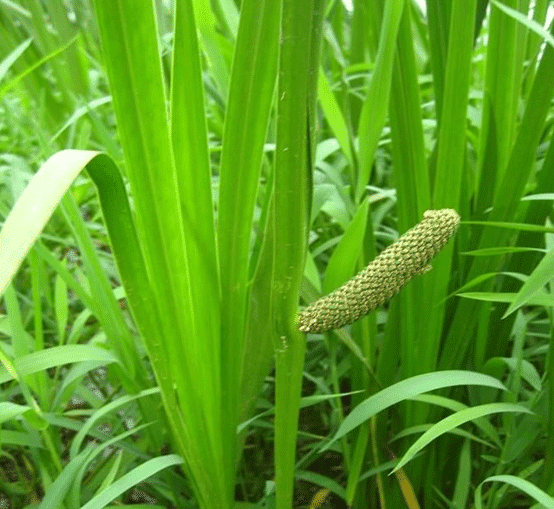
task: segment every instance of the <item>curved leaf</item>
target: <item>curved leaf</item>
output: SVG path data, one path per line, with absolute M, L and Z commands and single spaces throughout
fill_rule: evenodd
M 544 256 L 537 266 L 529 276 L 516 295 L 514 299 L 506 311 L 502 318 L 505 318 L 525 304 L 552 279 L 554 272 L 554 250 L 551 250 Z
M 3 269 L 0 273 L 0 295 L 2 294 L 31 247 L 74 179 L 91 160 L 100 153 L 91 151 L 65 150 L 53 155 L 45 162 L 31 180 L 9 214 L 0 233 L 0 265 Z
M 390 386 L 365 400 L 360 404 L 345 418 L 334 437 L 323 450 L 327 449 L 333 442 L 339 439 L 381 411 L 399 402 L 426 392 L 442 388 L 463 385 L 481 385 L 506 390 L 505 386 L 493 377 L 470 371 L 440 371 L 416 376 L 407 379 Z
M 97 345 L 63 345 L 34 352 L 21 356 L 14 360 L 14 365 L 19 376 L 21 377 L 47 369 L 72 363 L 81 362 L 101 362 L 102 364 L 117 363 L 121 361 L 110 351 Z M 3 366 L 0 369 L 0 383 L 14 379 L 14 374 Z
M 441 435 L 450 431 L 464 423 L 493 413 L 510 412 L 519 412 L 532 413 L 530 410 L 520 405 L 505 403 L 492 403 L 464 409 L 443 419 L 434 425 L 421 436 L 408 450 L 393 470 L 393 472 L 401 468 L 407 463 L 420 451 L 433 440 Z
M 547 509 L 554 509 L 554 498 L 553 498 L 535 485 L 524 479 L 511 475 L 495 475 L 497 476 L 492 476 L 484 480 L 477 488 L 475 494 L 475 505 L 476 509 L 482 509 L 481 493 L 482 485 L 486 482 L 490 482 L 497 481 L 509 484 L 517 488 L 536 500 L 539 503 Z
M 123 493 L 148 478 L 151 477 L 161 470 L 172 466 L 181 464 L 183 460 L 180 456 L 173 454 L 152 459 L 130 471 L 115 482 L 108 488 L 85 504 L 81 509 L 102 509 L 110 502 Z

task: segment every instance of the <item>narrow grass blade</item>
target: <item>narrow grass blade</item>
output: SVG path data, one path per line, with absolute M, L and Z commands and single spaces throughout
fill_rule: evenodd
M 513 303 L 516 298 L 517 294 L 509 292 L 465 292 L 456 295 L 469 299 L 481 301 L 494 302 Z M 526 303 L 529 305 L 544 306 L 554 306 L 554 297 L 550 295 L 535 295 L 529 298 Z
M 93 345 L 64 345 L 50 348 L 35 352 L 19 357 L 13 361 L 18 373 L 22 377 L 51 368 L 77 362 L 101 361 L 104 364 L 116 363 L 120 363 L 116 356 L 111 352 L 101 347 Z M 12 379 L 13 375 L 4 367 L 0 367 L 0 384 Z
M 531 299 L 538 291 L 545 287 L 546 284 L 554 278 L 554 251 L 551 251 L 546 254 L 538 265 L 529 276 L 504 314 L 503 319 L 518 309 Z
M 120 441 L 134 434 L 138 433 L 142 430 L 154 424 L 153 421 L 145 424 L 140 425 L 104 441 L 91 450 L 89 455 L 77 474 L 69 496 L 71 501 L 75 507 L 80 506 L 80 500 L 81 490 L 84 485 L 83 480 L 84 477 L 91 464 L 96 457 L 107 449 L 109 449 L 111 445 Z
M 146 397 L 160 392 L 160 388 L 154 388 L 145 390 L 135 395 L 129 396 L 123 396 L 103 406 L 94 412 L 82 426 L 77 434 L 72 441 L 70 447 L 70 456 L 73 458 L 77 457 L 80 449 L 87 435 L 96 423 L 104 416 L 108 413 L 116 410 L 123 406 L 128 404 L 140 398 Z
M 82 466 L 86 460 L 92 446 L 90 446 L 76 457 L 70 460 L 64 467 L 62 472 L 54 481 L 46 493 L 40 504 L 38 505 L 38 509 L 50 509 L 54 507 L 61 507 L 64 499 L 72 484 L 78 471 Z
M 495 227 L 502 228 L 511 229 L 519 231 L 524 231 L 546 233 L 554 233 L 554 228 L 548 226 L 544 226 L 536 224 L 520 223 L 509 222 L 487 221 L 464 221 L 460 224 L 474 225 L 478 225 Z M 522 198 L 521 202 L 529 200 L 529 196 Z
M 547 45 L 537 71 L 517 136 L 513 146 L 505 175 L 494 197 L 494 205 L 490 215 L 490 220 L 495 222 L 510 221 L 516 216 L 516 211 L 534 166 L 537 146 L 543 134 L 545 118 L 554 92 L 554 49 Z M 478 316 L 476 305 L 468 302 L 457 307 L 443 351 L 449 354 L 441 358 L 440 365 L 444 368 L 451 366 L 452 360 L 464 355 L 468 348 Z M 470 280 L 482 274 L 494 271 L 497 265 L 497 261 L 484 258 L 476 258 L 473 262 L 467 276 Z M 486 230 L 480 241 L 479 248 L 494 247 L 507 244 L 507 233 L 493 230 Z
M 332 440 L 326 445 L 325 450 L 333 443 L 379 412 L 401 401 L 411 398 L 416 395 L 442 388 L 460 385 L 481 385 L 505 390 L 504 386 L 496 379 L 488 376 L 468 371 L 441 371 L 437 372 L 419 375 L 397 383 L 375 394 L 356 407 L 344 420 Z
M 56 153 L 45 162 L 17 201 L 5 222 L 0 235 L 0 262 L 5 265 L 7 271 L 0 273 L 0 293 L 11 278 L 67 190 L 78 174 L 87 166 L 98 187 L 100 200 L 113 245 L 117 247 L 116 256 L 122 277 L 127 288 L 127 296 L 134 300 L 134 289 L 149 284 L 143 263 L 123 182 L 117 168 L 109 158 L 92 151 L 67 150 Z M 129 356 L 129 336 L 123 335 L 126 331 L 125 326 L 111 326 L 105 312 L 86 296 L 84 302 L 88 302 L 109 331 L 120 333 L 114 335 L 122 340 L 112 344 L 122 361 L 127 364 L 131 373 L 134 356 Z M 87 236 L 89 252 L 91 250 L 90 241 Z M 151 316 L 151 311 L 147 311 L 146 317 Z M 137 274 L 142 274 L 142 278 L 137 278 Z M 77 218 L 74 225 L 79 226 Z M 97 279 L 101 279 L 101 275 L 97 274 Z M 68 281 L 72 281 L 66 273 Z
M 56 57 L 58 55 L 66 50 L 76 42 L 78 35 L 69 40 L 69 41 L 39 60 L 29 67 L 23 72 L 18 75 L 2 86 L 0 88 L 0 99 L 10 90 L 23 80 L 24 78 L 28 76 L 45 63 Z
M 202 46 L 213 76 L 217 84 L 220 95 L 226 98 L 229 80 L 229 68 L 227 63 L 224 58 L 224 54 L 219 44 L 219 39 L 217 31 L 217 21 L 212 9 L 210 0 L 186 0 L 193 5 L 195 18 L 198 25 L 198 29 L 201 36 Z
M 86 115 L 91 111 L 105 104 L 111 103 L 112 99 L 111 96 L 105 96 L 91 101 L 84 106 L 77 108 L 67 121 L 64 124 L 53 136 L 51 140 L 52 142 L 59 138 L 62 133 L 77 122 L 81 118 Z
M 483 484 L 487 482 L 502 482 L 511 485 L 530 496 L 540 504 L 547 509 L 554 509 L 554 498 L 553 498 L 542 490 L 527 480 L 513 475 L 497 475 L 489 477 L 480 483 L 475 492 L 475 505 L 476 509 L 483 509 L 481 494 Z
M 3 423 L 12 419 L 26 412 L 32 408 L 26 405 L 20 405 L 10 402 L 0 402 L 0 423 Z
M 445 70 L 446 70 L 451 14 L 452 4 L 453 0 L 427 0 L 426 4 L 427 8 L 429 39 L 430 57 L 433 74 L 433 78 L 437 116 L 440 126 L 440 120 L 442 116 L 442 109 L 444 93 Z
M 30 45 L 34 41 L 30 38 L 24 41 L 18 46 L 8 55 L 0 62 L 0 82 L 4 79 L 8 71 L 12 65 Z
M 404 470 L 400 468 L 396 468 L 393 472 L 395 474 L 405 502 L 409 509 L 420 509 L 412 484 L 409 479 Z
M 419 220 L 425 210 L 431 208 L 431 183 L 427 166 L 424 139 L 420 94 L 414 48 L 412 10 L 406 6 L 400 23 L 393 71 L 390 104 L 390 122 L 392 142 L 392 153 L 398 197 L 397 206 L 399 231 L 405 231 Z M 424 277 L 412 281 L 399 296 L 401 320 L 399 324 L 388 323 L 387 327 L 400 327 L 400 344 L 396 352 L 401 364 L 401 379 L 434 369 L 434 363 L 430 361 L 429 337 L 437 333 L 429 330 L 433 327 L 433 322 L 426 319 L 429 300 L 430 285 L 432 281 Z M 408 404 L 406 422 L 412 422 L 413 406 Z M 421 412 L 427 410 L 420 407 Z M 424 340 L 425 346 L 421 345 Z
M 339 483 L 332 479 L 323 475 L 308 471 L 298 470 L 296 473 L 296 478 L 304 480 L 327 489 L 330 492 L 334 493 L 341 498 L 345 500 L 345 492 L 343 487 Z M 314 508 L 320 506 L 314 506 Z
M 369 200 L 365 199 L 361 204 L 339 243 L 333 252 L 331 257 L 327 266 L 323 288 L 324 295 L 336 289 L 348 280 L 355 273 L 356 264 L 360 257 L 364 240 L 366 227 L 368 220 Z
M 453 0 L 445 77 L 444 101 L 443 103 L 438 137 L 439 143 L 433 197 L 433 206 L 437 208 L 447 206 L 456 207 L 459 201 L 464 161 L 464 147 L 466 136 L 466 113 L 468 98 L 476 5 L 476 0 Z
M 434 208 L 451 207 L 457 208 L 460 199 L 464 172 L 466 133 L 466 120 L 471 72 L 471 64 L 474 36 L 476 0 L 453 0 L 452 4 L 444 94 L 438 137 L 438 148 L 432 202 Z M 431 324 L 429 328 L 422 324 L 428 332 L 428 338 L 424 351 L 425 360 L 423 364 L 426 369 L 433 369 L 436 365 L 439 349 L 439 343 L 446 306 L 431 306 L 427 319 L 427 324 Z M 451 273 L 453 246 L 451 243 L 436 261 L 427 286 L 429 294 L 437 301 L 448 295 L 447 288 Z
M 406 464 L 419 452 L 432 441 L 443 434 L 469 421 L 483 417 L 494 413 L 517 412 L 532 413 L 530 410 L 520 405 L 505 403 L 491 403 L 458 411 L 454 414 L 447 417 L 434 425 L 428 430 L 412 445 L 401 459 L 394 469 L 393 472 L 401 468 Z
M 384 125 L 388 108 L 395 47 L 398 30 L 404 6 L 404 0 L 386 0 L 384 8 L 383 20 L 380 35 L 378 52 L 372 74 L 368 92 L 360 116 L 358 128 L 359 158 L 359 173 L 356 185 L 356 202 L 360 199 L 368 183 L 374 154 Z
M 133 487 L 156 474 L 159 471 L 169 467 L 181 464 L 183 460 L 180 456 L 172 454 L 152 459 L 135 468 L 120 478 L 110 486 L 81 507 L 81 509 L 102 509 L 110 502 Z
M 323 70 L 321 67 L 319 71 L 318 92 L 318 98 L 325 115 L 326 120 L 329 124 L 339 143 L 342 151 L 348 161 L 350 166 L 354 168 L 354 160 L 346 121 Z
M 544 27 L 526 15 L 502 3 L 497 0 L 490 0 L 495 6 L 506 14 L 532 31 L 549 44 L 549 45 L 554 47 L 554 37 L 549 32 L 544 29 Z
M 470 441 L 466 439 L 463 444 L 460 455 L 458 471 L 452 501 L 453 509 L 463 509 L 467 506 L 467 502 L 469 497 L 469 491 L 471 483 L 471 474 L 472 470 Z

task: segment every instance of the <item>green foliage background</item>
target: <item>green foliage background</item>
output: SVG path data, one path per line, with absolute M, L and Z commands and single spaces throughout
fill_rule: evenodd
M 312 495 L 330 493 L 323 504 L 334 507 L 419 507 L 521 507 L 554 507 L 554 365 L 552 323 L 554 156 L 553 131 L 554 41 L 549 26 L 554 8 L 550 0 L 427 0 L 424 6 L 410 0 L 354 0 L 351 6 L 336 0 L 173 0 L 62 1 L 0 0 L 0 241 L 0 394 L 0 504 L 8 508 L 193 507 L 309 507 Z M 458 234 L 433 262 L 433 270 L 409 283 L 389 304 L 347 329 L 305 336 L 296 329 L 295 310 L 340 286 L 401 234 L 421 220 L 426 209 L 455 208 L 463 219 Z

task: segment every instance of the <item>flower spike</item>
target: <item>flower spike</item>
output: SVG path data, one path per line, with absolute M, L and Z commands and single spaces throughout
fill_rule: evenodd
M 426 210 L 423 220 L 403 235 L 374 259 L 368 266 L 341 287 L 310 305 L 298 314 L 298 329 L 304 332 L 322 332 L 343 327 L 358 320 L 397 294 L 404 285 L 416 276 L 431 269 L 429 262 L 444 246 L 455 232 L 461 219 L 454 209 Z

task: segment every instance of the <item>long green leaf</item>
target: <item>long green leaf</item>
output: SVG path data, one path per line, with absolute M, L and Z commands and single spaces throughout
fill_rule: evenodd
M 547 509 L 554 509 L 554 499 L 549 495 L 527 480 L 513 475 L 497 475 L 489 477 L 480 483 L 475 492 L 475 505 L 476 509 L 483 509 L 481 495 L 482 487 L 485 482 L 502 482 L 511 485 L 530 496 Z
M 467 371 L 441 371 L 416 376 L 397 383 L 372 396 L 356 407 L 344 420 L 332 440 L 326 447 L 327 448 L 334 442 L 379 412 L 399 402 L 423 393 L 442 388 L 460 385 L 480 385 L 502 389 L 506 389 L 499 381 L 489 376 Z
M 554 251 L 551 251 L 546 254 L 538 265 L 525 282 L 504 314 L 504 318 L 518 309 L 527 302 L 552 279 L 554 272 Z
M 141 328 L 161 386 L 168 417 L 201 506 L 229 506 L 233 482 L 227 474 L 231 447 L 224 443 L 221 432 L 222 414 L 218 390 L 220 378 L 218 352 L 208 354 L 210 347 L 218 343 L 217 318 L 211 316 L 219 306 L 219 299 L 214 301 L 214 280 L 213 263 L 209 260 L 210 245 L 203 246 L 200 241 L 208 238 L 206 228 L 211 216 L 204 217 L 198 233 L 189 216 L 190 202 L 183 206 L 182 201 L 195 191 L 199 191 L 198 200 L 209 200 L 209 191 L 197 187 L 207 180 L 200 175 L 191 189 L 183 192 L 188 169 L 177 168 L 173 150 L 167 104 L 153 4 L 148 0 L 133 1 L 122 0 L 114 4 L 103 1 L 95 3 L 96 13 L 119 131 L 135 206 L 137 230 L 140 248 L 143 254 L 150 291 L 143 289 L 136 296 L 137 300 L 149 300 L 150 307 L 156 310 L 146 327 Z M 176 43 L 187 46 L 194 38 L 189 26 L 189 36 Z M 177 92 L 174 87 L 175 111 L 179 119 L 183 112 L 177 104 Z M 177 15 L 186 17 L 186 9 L 177 9 Z M 187 21 L 176 20 L 176 26 L 186 26 Z M 135 316 L 144 323 L 148 318 L 139 316 L 135 308 Z M 199 208 L 206 211 L 210 204 L 203 203 Z M 190 80 L 195 80 L 194 71 L 190 69 Z M 196 58 L 195 48 L 190 48 L 190 53 Z M 204 263 L 202 256 L 206 249 L 208 254 Z M 174 66 L 181 68 L 177 59 Z
M 264 2 L 247 0 L 242 3 L 227 103 L 221 159 L 218 216 L 218 244 L 221 281 L 221 322 L 222 402 L 224 406 L 226 442 L 234 445 L 239 416 L 238 412 L 242 403 L 240 390 L 242 365 L 244 356 L 251 353 L 245 351 L 245 329 L 249 287 L 250 250 L 253 216 L 261 169 L 264 144 L 266 137 L 277 75 L 279 22 L 280 18 L 280 1 Z M 260 359 L 258 366 L 248 365 L 253 369 L 267 369 L 267 359 Z M 232 462 L 227 465 L 228 475 L 234 474 L 235 462 L 233 457 Z M 268 373 L 252 374 L 257 381 Z M 267 309 L 270 303 L 261 301 L 259 305 Z M 260 297 L 265 301 L 267 292 Z
M 151 477 L 161 470 L 182 463 L 182 458 L 173 454 L 154 458 L 135 468 L 120 478 L 110 486 L 81 507 L 81 509 L 102 509 L 110 502 L 133 487 Z
M 401 468 L 407 463 L 421 450 L 432 441 L 438 437 L 467 422 L 473 420 L 495 413 L 512 412 L 520 412 L 532 413 L 530 410 L 520 405 L 505 403 L 491 403 L 461 410 L 435 424 L 422 435 L 407 451 L 395 467 L 393 472 Z
M 313 36 L 320 33 L 320 27 L 314 27 L 313 13 L 322 8 L 321 2 L 312 0 L 301 2 L 294 0 L 282 0 L 277 119 L 277 139 L 275 159 L 275 174 L 272 218 L 273 222 L 274 248 L 273 283 L 275 289 L 272 304 L 275 322 L 273 328 L 276 363 L 275 475 L 276 483 L 276 509 L 290 509 L 293 497 L 294 471 L 300 395 L 306 340 L 305 335 L 299 332 L 295 325 L 295 317 L 301 280 L 304 269 L 309 213 L 309 199 L 312 165 L 310 120 L 313 116 L 312 110 L 315 106 L 315 89 L 318 83 L 310 78 L 310 73 L 317 73 L 320 63 L 312 61 L 312 53 L 319 55 L 319 41 Z
M 512 149 L 506 172 L 494 197 L 494 203 L 489 219 L 494 222 L 513 221 L 527 182 L 533 169 L 537 146 L 543 133 L 544 123 L 554 92 L 554 48 L 547 46 L 537 71 L 517 136 Z M 467 302 L 460 305 L 456 310 L 444 351 L 449 353 L 441 358 L 440 365 L 444 368 L 451 366 L 452 360 L 460 357 L 467 350 L 478 317 L 477 306 L 473 303 Z M 480 257 L 475 259 L 468 274 L 467 279 L 471 280 L 481 274 L 494 271 L 497 264 L 495 260 Z M 479 248 L 496 247 L 506 243 L 507 234 L 493 229 L 486 229 L 480 241 Z
M 384 10 L 379 42 L 379 47 L 375 65 L 371 77 L 368 93 L 361 112 L 358 128 L 359 158 L 359 173 L 356 188 L 356 198 L 358 202 L 368 183 L 374 154 L 384 125 L 388 108 L 392 73 L 394 60 L 393 58 L 398 30 L 404 7 L 404 0 L 386 0 Z

